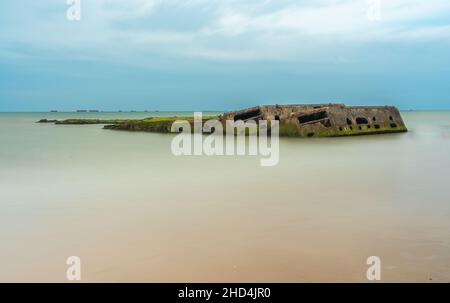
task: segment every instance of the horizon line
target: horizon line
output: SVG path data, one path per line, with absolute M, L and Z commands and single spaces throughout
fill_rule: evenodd
M 221 112 L 234 111 L 227 109 L 218 110 L 208 109 L 204 109 L 202 110 L 53 110 L 21 111 L 6 111 L 0 110 L 0 113 L 48 113 L 52 114 L 63 113 L 72 113 L 87 114 L 110 113 L 156 113 L 160 112 L 160 113 L 183 112 Z M 426 109 L 410 108 L 406 109 L 402 108 L 398 108 L 401 112 L 416 111 L 427 111 L 425 112 L 434 111 L 450 111 L 450 108 L 436 108 L 434 109 L 430 108 Z

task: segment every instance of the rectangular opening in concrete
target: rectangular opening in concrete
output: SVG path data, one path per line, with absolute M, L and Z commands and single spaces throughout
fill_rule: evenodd
M 360 125 L 361 124 L 368 124 L 368 120 L 366 118 L 362 117 L 357 117 L 356 119 L 356 123 Z
M 241 120 L 257 119 L 259 119 L 261 116 L 261 110 L 259 109 L 255 109 L 257 110 L 251 110 L 234 116 L 234 121 Z
M 317 112 L 301 116 L 298 117 L 298 120 L 300 124 L 309 123 L 319 122 L 321 120 L 328 118 L 328 115 L 326 111 L 321 111 Z

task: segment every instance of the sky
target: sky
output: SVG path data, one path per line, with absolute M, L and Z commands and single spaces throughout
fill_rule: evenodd
M 442 0 L 252 0 L 80 0 L 80 21 L 69 21 L 66 12 L 74 6 L 63 0 L 1 0 L 0 5 L 0 111 L 32 111 L 92 109 L 104 110 L 231 110 L 263 104 L 322 103 L 344 103 L 348 105 L 394 105 L 402 109 L 450 109 L 450 0 Z

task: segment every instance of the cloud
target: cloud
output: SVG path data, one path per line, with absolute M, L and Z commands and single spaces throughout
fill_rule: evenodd
M 25 9 L 9 0 L 8 5 L 9 14 L 16 14 L 17 18 L 6 17 L 3 21 L 10 32 L 4 30 L 0 33 L 2 48 L 11 50 L 11 45 L 27 45 L 31 48 L 47 49 L 53 52 L 74 53 L 92 57 L 142 61 L 151 60 L 145 55 L 191 57 L 198 59 L 233 60 L 303 60 L 321 55 L 325 57 L 331 48 L 337 43 L 345 49 L 367 43 L 418 42 L 422 39 L 441 39 L 450 35 L 447 16 L 450 12 L 450 2 L 446 0 L 423 1 L 419 0 L 381 0 L 381 22 L 371 22 L 367 17 L 368 2 L 359 0 L 323 0 L 317 1 L 268 0 L 264 1 L 220 0 L 213 1 L 199 0 L 82 0 L 82 21 L 70 22 L 64 19 L 66 6 L 63 0 L 38 1 Z
M 81 102 L 97 102 L 91 107 L 119 108 L 139 104 L 146 109 L 150 104 L 175 109 L 187 108 L 183 104 L 207 108 L 213 105 L 224 108 L 246 106 L 268 102 L 325 102 L 340 100 L 353 104 L 380 104 L 385 102 L 406 105 L 416 102 L 426 108 L 429 100 L 437 106 L 448 107 L 448 76 L 450 37 L 450 2 L 446 0 L 382 0 L 380 22 L 371 22 L 367 17 L 367 1 L 361 0 L 82 0 L 81 22 L 69 22 L 66 18 L 66 0 L 17 1 L 2 0 L 0 13 L 0 109 L 58 108 L 64 99 L 65 108 L 79 108 Z

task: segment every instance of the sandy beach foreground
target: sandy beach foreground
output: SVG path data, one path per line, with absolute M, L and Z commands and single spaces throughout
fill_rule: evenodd
M 96 125 L 71 126 L 33 123 L 43 117 L 42 113 L 0 114 L 0 220 L 2 224 L 0 231 L 0 282 L 66 281 L 67 257 L 75 255 L 82 259 L 82 282 L 327 282 L 366 282 L 366 261 L 369 256 L 380 256 L 382 264 L 382 281 L 417 281 L 450 282 L 450 210 L 448 182 L 450 175 L 450 112 L 403 112 L 409 133 L 362 137 L 304 139 L 286 138 L 280 139 L 280 161 L 276 167 L 261 167 L 256 157 L 174 157 L 170 151 L 171 135 L 107 131 Z M 143 118 L 150 113 L 48 113 L 45 118 L 54 119 L 93 117 L 101 119 Z

